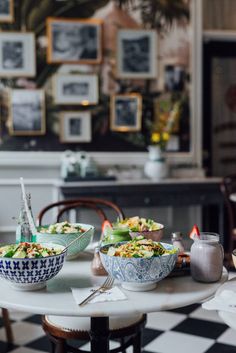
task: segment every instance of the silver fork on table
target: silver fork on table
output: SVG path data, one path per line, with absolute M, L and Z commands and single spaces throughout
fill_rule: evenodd
M 108 275 L 108 276 L 102 285 L 87 297 L 80 303 L 79 302 L 79 306 L 82 306 L 89 302 L 97 293 L 102 293 L 107 291 L 108 290 L 112 288 L 114 281 L 114 279 L 112 277 Z

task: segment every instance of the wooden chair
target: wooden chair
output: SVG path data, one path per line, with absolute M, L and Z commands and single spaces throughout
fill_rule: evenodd
M 2 317 L 5 330 L 7 339 L 8 344 L 9 343 L 13 343 L 14 339 L 13 338 L 13 333 L 12 331 L 10 319 L 8 310 L 4 308 L 2 308 Z
M 49 338 L 52 345 L 52 352 L 61 353 L 73 352 L 74 353 L 83 353 L 84 351 L 78 348 L 72 347 L 68 340 L 85 340 L 89 341 L 90 318 L 76 317 L 65 317 L 50 315 L 46 316 L 43 316 L 42 321 L 43 329 Z M 130 317 L 109 317 L 110 339 L 119 339 L 120 343 L 119 347 L 115 349 L 111 349 L 110 352 L 114 353 L 121 352 L 125 352 L 127 347 L 132 346 L 135 353 L 141 352 L 141 334 L 146 322 L 146 315 L 139 315 L 141 314 Z M 68 211 L 82 209 L 89 209 L 95 212 L 100 219 L 101 223 L 107 219 L 106 211 L 111 210 L 114 212 L 116 218 L 121 220 L 124 219 L 124 213 L 117 205 L 110 201 L 96 198 L 82 198 L 76 199 L 64 200 L 49 205 L 42 209 L 38 216 L 38 225 L 42 225 L 42 221 L 45 214 L 53 208 L 57 208 L 57 212 L 56 221 L 58 222 L 62 220 L 63 215 L 68 214 Z
M 226 252 L 226 259 L 231 260 L 231 254 L 233 250 L 236 246 L 236 201 L 233 201 L 230 197 L 234 192 L 236 196 L 236 174 L 234 174 L 224 177 L 220 187 L 221 187 L 221 191 L 224 197 L 227 212 L 228 220 L 229 237 L 227 237 L 227 243 L 225 248 Z

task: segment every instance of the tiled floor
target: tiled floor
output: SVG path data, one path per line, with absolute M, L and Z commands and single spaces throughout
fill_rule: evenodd
M 148 315 L 148 322 L 143 335 L 143 353 L 155 352 L 162 353 L 225 353 L 236 352 L 236 336 L 235 332 L 224 324 L 218 316 L 216 312 L 203 310 L 199 304 L 195 304 L 184 308 L 181 308 L 166 312 L 154 313 Z M 14 345 L 7 345 L 5 336 L 5 332 L 0 318 L 0 353 L 41 353 L 50 352 L 50 344 L 45 336 L 40 324 L 41 317 L 37 315 L 33 316 L 25 313 L 10 311 L 15 340 Z M 84 344 L 80 347 L 85 349 L 90 347 Z M 128 349 L 127 352 L 131 353 L 133 349 Z M 116 344 L 112 341 L 111 347 Z

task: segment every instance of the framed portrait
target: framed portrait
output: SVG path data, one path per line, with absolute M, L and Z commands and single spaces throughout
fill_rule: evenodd
M 14 18 L 14 0 L 1 0 L 0 3 L 0 23 L 5 22 L 13 22 Z
M 102 59 L 102 21 L 98 19 L 88 19 L 84 20 L 80 19 L 66 19 L 49 17 L 47 20 L 47 32 L 48 42 L 47 59 L 48 63 L 71 63 L 94 64 L 100 63 Z
M 46 130 L 45 121 L 45 95 L 43 90 L 39 89 L 34 90 L 26 89 L 14 89 L 10 91 L 9 104 L 9 109 L 10 113 L 9 118 L 9 131 L 10 135 L 26 136 L 29 135 L 41 135 L 45 134 Z
M 117 76 L 121 78 L 148 79 L 155 78 L 157 75 L 157 34 L 155 30 L 145 30 L 141 29 L 139 30 L 125 29 L 123 30 L 119 30 L 117 34 Z
M 87 111 L 66 111 L 61 113 L 60 118 L 60 142 L 65 143 L 70 143 L 91 142 L 91 113 Z
M 35 38 L 33 33 L 7 32 L 0 32 L 0 76 L 5 77 L 31 77 L 35 76 Z
M 115 131 L 126 132 L 133 131 L 137 131 L 141 130 L 142 106 L 142 96 L 136 92 L 131 94 L 123 94 L 113 95 L 111 99 L 111 112 L 110 116 L 111 116 L 110 126 L 111 130 Z
M 63 104 L 86 105 L 94 105 L 98 103 L 98 76 L 93 74 L 89 75 L 85 75 L 75 74 L 73 75 L 69 74 L 64 75 L 55 75 L 53 83 L 54 99 L 56 104 Z

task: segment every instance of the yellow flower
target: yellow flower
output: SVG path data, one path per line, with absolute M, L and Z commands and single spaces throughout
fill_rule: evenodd
M 160 142 L 160 137 L 161 139 L 160 133 L 156 132 L 153 132 L 151 136 L 151 142 L 156 143 Z
M 170 136 L 168 132 L 163 132 L 163 133 L 162 137 L 164 141 L 168 141 L 170 137 Z

